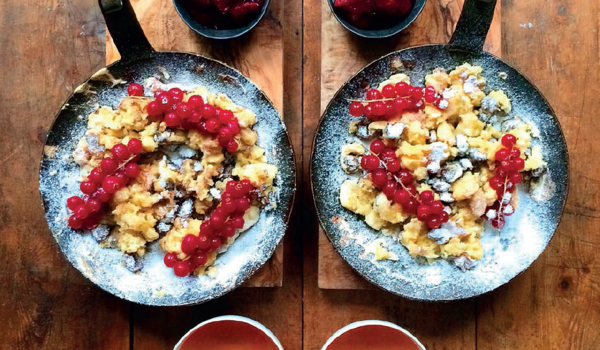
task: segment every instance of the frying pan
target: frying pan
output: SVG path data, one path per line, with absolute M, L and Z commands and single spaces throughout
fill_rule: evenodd
M 411 299 L 429 301 L 446 301 L 472 297 L 491 291 L 508 282 L 527 268 L 544 250 L 554 233 L 561 217 L 568 191 L 568 152 L 563 134 L 554 112 L 547 101 L 533 84 L 513 67 L 493 55 L 482 51 L 484 42 L 492 20 L 496 0 L 466 0 L 455 31 L 449 44 L 412 47 L 389 54 L 371 63 L 348 80 L 335 95 L 324 112 L 314 139 L 311 173 L 312 190 L 320 222 L 332 244 L 345 260 L 367 280 L 388 291 Z M 354 140 L 348 132 L 348 127 L 353 118 L 348 113 L 349 99 L 364 99 L 364 86 L 376 86 L 392 74 L 405 72 L 412 82 L 422 86 L 426 74 L 439 67 L 449 70 L 466 62 L 483 67 L 487 91 L 502 89 L 512 101 L 513 114 L 534 125 L 540 134 L 533 142 L 541 147 L 550 177 L 554 184 L 554 190 L 548 201 L 538 202 L 530 196 L 525 185 L 518 187 L 520 201 L 518 211 L 508 219 L 505 227 L 499 232 L 487 224 L 481 240 L 484 248 L 484 258 L 478 261 L 473 269 L 463 272 L 448 261 L 438 259 L 432 263 L 412 258 L 401 244 L 389 237 L 382 238 L 388 249 L 399 257 L 398 261 L 377 261 L 366 250 L 381 234 L 367 226 L 361 217 L 344 209 L 339 202 L 339 188 L 348 177 L 339 166 L 340 147 Z
M 48 224 L 64 256 L 88 279 L 103 289 L 119 297 L 138 303 L 152 305 L 184 305 L 201 303 L 218 297 L 234 289 L 247 279 L 269 259 L 284 235 L 295 191 L 295 175 L 294 156 L 284 124 L 277 110 L 261 90 L 239 72 L 217 61 L 195 54 L 172 52 L 155 52 L 145 37 L 128 0 L 98 0 L 107 25 L 122 58 L 94 75 L 78 88 L 62 107 L 48 135 L 40 170 L 40 190 Z M 155 241 L 141 260 L 145 267 L 140 272 L 132 273 L 121 263 L 122 255 L 118 250 L 101 248 L 91 235 L 76 233 L 68 227 L 65 220 L 68 215 L 65 205 L 67 197 L 78 194 L 79 169 L 70 156 L 86 129 L 88 115 L 101 105 L 117 108 L 122 98 L 127 95 L 125 82 L 142 82 L 150 76 L 160 76 L 167 83 L 180 83 L 186 88 L 193 88 L 199 85 L 205 86 L 209 91 L 225 93 L 236 104 L 254 111 L 258 117 L 254 129 L 258 134 L 258 145 L 265 149 L 268 162 L 278 167 L 276 202 L 276 209 L 262 211 L 259 222 L 249 230 L 241 234 L 232 246 L 215 261 L 219 271 L 214 279 L 206 276 L 178 278 L 161 263 L 164 254 Z

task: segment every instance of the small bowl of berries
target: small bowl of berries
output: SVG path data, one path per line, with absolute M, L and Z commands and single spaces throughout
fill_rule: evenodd
M 351 32 L 359 36 L 367 38 L 386 38 L 397 34 L 408 27 L 420 14 L 425 4 L 426 0 L 327 0 L 334 15 L 341 25 Z
M 248 32 L 256 26 L 264 16 L 268 8 L 270 0 L 173 0 L 176 9 L 182 19 L 188 26 L 199 34 L 206 37 L 216 39 L 229 39 L 238 37 Z

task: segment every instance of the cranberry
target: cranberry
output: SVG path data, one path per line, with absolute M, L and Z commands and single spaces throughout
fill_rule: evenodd
M 181 251 L 187 255 L 191 255 L 198 249 L 199 245 L 198 239 L 195 235 L 189 234 L 184 237 L 181 246 Z
M 401 169 L 401 165 L 399 160 L 397 159 L 392 159 L 387 162 L 387 168 L 390 172 L 394 173 L 400 170 Z
M 426 190 L 428 191 L 423 191 L 420 195 L 420 199 L 422 203 L 426 205 L 430 205 L 434 200 L 434 196 L 432 191 Z
M 386 98 L 395 98 L 397 95 L 395 88 L 392 84 L 388 84 L 384 86 L 382 90 L 382 95 Z
M 375 169 L 379 168 L 379 160 L 376 156 L 370 155 L 366 155 L 361 158 L 361 167 L 366 170 L 375 170 Z
M 204 102 L 201 96 L 197 95 L 194 95 L 190 96 L 187 102 L 194 111 L 196 111 L 201 112 L 204 105 Z
M 113 157 L 119 161 L 124 161 L 128 159 L 131 155 L 131 153 L 128 148 L 124 145 L 119 143 L 119 144 L 114 145 L 111 151 Z
M 84 204 L 84 200 L 81 198 L 77 196 L 72 196 L 67 199 L 67 207 L 71 210 L 73 211 L 78 207 Z
M 177 128 L 181 126 L 181 120 L 178 115 L 174 112 L 170 112 L 165 115 L 164 120 L 164 121 L 167 126 L 168 127 L 173 128 Z
M 127 147 L 129 150 L 131 154 L 136 155 L 142 153 L 143 149 L 143 145 L 141 141 L 139 139 L 133 138 L 131 139 L 130 139 L 127 145 Z
M 400 82 L 395 85 L 395 87 L 397 95 L 401 97 L 405 97 L 409 96 L 409 92 L 411 91 L 411 86 L 408 84 L 404 82 Z
M 157 118 L 161 116 L 163 113 L 163 109 L 161 105 L 156 101 L 150 101 L 146 107 L 147 112 L 149 116 L 153 118 Z
M 177 104 L 181 102 L 182 102 L 184 93 L 183 92 L 181 89 L 177 88 L 172 88 L 167 92 L 173 104 Z
M 386 147 L 382 140 L 374 140 L 370 145 L 370 151 L 375 154 L 380 154 L 382 151 L 386 149 Z
M 408 203 L 411 198 L 410 194 L 405 190 L 400 190 L 398 191 L 397 191 L 394 197 L 394 202 L 395 202 L 402 205 L 406 205 Z
M 367 92 L 366 96 L 367 100 L 378 100 L 383 98 L 383 96 L 382 94 L 379 90 L 375 89 L 371 89 Z
M 75 216 L 76 215 L 71 215 L 68 220 L 68 224 L 71 228 L 75 229 L 79 229 L 82 227 L 83 223 L 83 221 Z
M 100 167 L 101 165 L 102 170 L 107 174 L 111 174 L 117 169 L 119 164 L 118 163 L 115 159 L 111 158 L 104 158 L 101 162 Z
M 85 204 L 78 207 L 74 210 L 74 216 L 77 218 L 82 220 L 87 218 L 90 215 L 91 211 Z
M 102 208 L 102 202 L 99 200 L 94 198 L 90 198 L 85 205 L 89 208 L 90 212 L 93 213 L 99 212 Z
M 364 106 L 359 102 L 352 102 L 349 107 L 349 111 L 350 115 L 357 117 L 359 117 L 363 115 L 364 113 Z
M 397 184 L 395 181 L 391 180 L 387 182 L 383 188 L 382 191 L 386 196 L 389 200 L 392 200 L 394 197 L 397 191 Z
M 387 173 L 382 169 L 375 169 L 371 174 L 371 179 L 373 183 L 374 184 L 378 187 L 381 188 L 387 183 L 388 179 Z
M 82 183 L 81 181 L 80 188 L 81 192 L 85 194 L 91 194 L 95 192 L 97 188 L 98 185 L 96 183 L 89 181 L 83 181 Z
M 143 96 L 144 94 L 144 89 L 140 84 L 136 83 L 133 83 L 129 85 L 127 89 L 127 92 L 129 96 Z
M 191 271 L 190 264 L 186 261 L 179 261 L 174 265 L 173 270 L 175 275 L 179 277 L 185 277 L 189 275 Z
M 411 173 L 409 171 L 405 170 L 401 170 L 398 174 L 397 176 L 400 182 L 405 185 L 409 185 L 413 182 L 413 178 Z
M 175 265 L 178 261 L 177 255 L 173 252 L 166 253 L 163 260 L 166 267 L 171 268 L 175 266 Z

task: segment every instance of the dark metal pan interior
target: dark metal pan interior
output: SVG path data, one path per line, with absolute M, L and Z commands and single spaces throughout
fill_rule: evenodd
M 327 107 L 315 136 L 311 169 L 312 188 L 319 219 L 331 242 L 344 259 L 362 276 L 376 285 L 395 294 L 416 300 L 433 301 L 446 301 L 473 297 L 493 290 L 506 283 L 529 267 L 544 250 L 554 233 L 560 220 L 567 196 L 568 186 L 568 151 L 563 134 L 555 114 L 543 96 L 533 84 L 512 67 L 490 54 L 481 52 L 474 54 L 464 52 L 450 51 L 448 45 L 432 45 L 411 48 L 390 54 L 372 63 L 359 72 L 343 85 Z M 483 74 L 487 81 L 485 92 L 502 88 L 512 102 L 514 114 L 531 123 L 539 129 L 540 138 L 532 142 L 540 145 L 555 187 L 554 195 L 546 202 L 537 202 L 528 195 L 526 186 L 519 187 L 520 204 L 516 214 L 507 219 L 507 224 L 500 232 L 487 224 L 482 240 L 485 251 L 483 260 L 479 261 L 474 269 L 464 272 L 442 259 L 429 264 L 412 258 L 405 247 L 389 238 L 384 238 L 389 250 L 398 255 L 399 261 L 375 261 L 373 254 L 364 254 L 366 245 L 382 235 L 364 223 L 363 218 L 343 208 L 339 200 L 339 190 L 342 182 L 348 178 L 339 165 L 340 147 L 354 140 L 348 132 L 349 123 L 354 119 L 348 113 L 349 99 L 364 99 L 364 85 L 376 86 L 394 73 L 404 73 L 409 75 L 413 84 L 423 86 L 425 75 L 439 67 L 449 70 L 466 62 L 483 67 Z M 506 73 L 507 79 L 502 79 L 500 73 Z
M 48 136 L 46 146 L 57 147 L 54 156 L 43 155 L 40 172 L 40 189 L 49 226 L 63 254 L 84 276 L 103 289 L 119 297 L 138 303 L 152 305 L 184 305 L 201 303 L 218 297 L 234 289 L 247 279 L 269 259 L 285 233 L 295 190 L 295 168 L 293 151 L 281 116 L 261 90 L 239 72 L 216 61 L 197 55 L 181 53 L 146 53 L 145 58 L 124 63 L 118 62 L 108 67 L 108 71 L 114 79 L 107 79 L 107 74 L 98 74 L 86 82 L 63 106 Z M 76 233 L 67 226 L 66 218 L 68 214 L 65 204 L 68 197 L 79 194 L 79 169 L 70 156 L 86 129 L 88 116 L 99 106 L 109 106 L 116 108 L 126 94 L 126 83 L 114 84 L 117 79 L 126 82 L 142 82 L 147 77 L 164 75 L 167 71 L 170 78 L 164 79 L 164 83 L 179 83 L 187 87 L 205 86 L 209 91 L 225 93 L 236 104 L 254 111 L 257 116 L 257 123 L 254 128 L 258 133 L 258 145 L 265 149 L 268 162 L 277 166 L 279 170 L 276 180 L 278 187 L 277 208 L 262 212 L 258 223 L 239 237 L 227 252 L 219 256 L 215 263 L 219 271 L 215 278 L 203 277 L 176 278 L 162 263 L 163 254 L 156 241 L 143 258 L 144 268 L 141 272 L 133 273 L 126 269 L 121 262 L 121 253 L 113 249 L 102 249 L 90 235 Z

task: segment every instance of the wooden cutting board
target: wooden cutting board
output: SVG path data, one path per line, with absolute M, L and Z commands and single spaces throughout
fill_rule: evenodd
M 418 18 L 407 30 L 391 38 L 377 40 L 361 38 L 351 33 L 341 26 L 332 13 L 327 3 L 322 2 L 321 41 L 321 112 L 322 114 L 330 99 L 346 80 L 364 66 L 374 60 L 388 53 L 411 46 L 428 44 L 445 43 L 450 39 L 462 8 L 463 0 L 429 0 Z M 323 289 L 376 289 L 376 287 L 365 280 L 354 271 L 341 257 L 335 250 L 321 228 L 319 228 L 318 267 L 318 286 Z M 485 50 L 497 56 L 501 54 L 501 16 L 500 11 L 501 1 L 498 1 L 494 19 L 485 44 Z
M 145 33 L 155 50 L 160 51 L 180 51 L 194 53 L 198 53 L 223 62 L 237 69 L 259 86 L 273 102 L 281 114 L 283 110 L 283 33 L 281 25 L 273 18 L 282 18 L 283 9 L 279 0 L 271 2 L 269 11 L 257 26 L 249 33 L 239 38 L 223 41 L 205 38 L 192 31 L 181 19 L 175 9 L 172 0 L 130 0 Z M 251 287 L 281 287 L 283 279 L 283 242 L 277 248 L 272 258 L 250 279 L 242 286 Z M 120 58 L 107 30 L 106 61 L 108 65 Z

